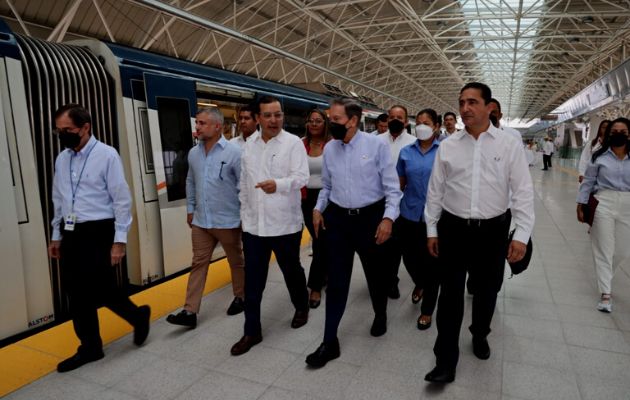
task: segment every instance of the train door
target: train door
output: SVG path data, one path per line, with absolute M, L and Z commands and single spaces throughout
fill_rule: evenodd
M 190 238 L 190 230 L 186 222 L 186 179 L 188 167 L 187 158 L 188 152 L 193 145 L 192 135 L 196 105 L 195 82 L 191 80 L 146 73 L 144 74 L 147 108 L 147 114 L 151 143 L 162 230 L 162 250 L 164 261 L 164 275 L 168 276 L 190 266 L 192 254 Z

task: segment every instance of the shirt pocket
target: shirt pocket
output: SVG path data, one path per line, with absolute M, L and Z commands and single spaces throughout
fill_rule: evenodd
M 506 182 L 507 171 L 508 167 L 506 162 L 507 156 L 498 152 L 491 152 L 482 154 L 481 165 L 481 175 L 488 183 L 503 184 Z
M 274 179 L 287 177 L 290 173 L 290 155 L 286 153 L 279 153 L 271 156 L 269 163 L 269 171 L 272 179 Z

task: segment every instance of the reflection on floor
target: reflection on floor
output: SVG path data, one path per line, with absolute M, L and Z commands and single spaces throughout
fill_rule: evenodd
M 506 279 L 498 304 L 489 341 L 492 348 L 492 358 L 482 362 L 473 356 L 467 327 L 470 323 L 470 300 L 468 296 L 460 347 L 462 354 L 455 383 L 440 389 L 425 384 L 423 377 L 434 365 L 432 349 L 436 334 L 435 325 L 424 333 L 415 329 L 420 307 L 411 303 L 412 283 L 401 267 L 401 299 L 389 301 L 389 330 L 385 336 L 376 339 L 369 335 L 372 313 L 364 278 L 357 260 L 347 312 L 341 325 L 342 356 L 320 370 L 308 370 L 304 362 L 305 356 L 319 345 L 323 334 L 324 306 L 312 311 L 308 325 L 298 330 L 289 327 L 293 311 L 278 268 L 273 266 L 263 301 L 263 342 L 244 356 L 230 357 L 229 348 L 242 334 L 243 316 L 227 317 L 224 312 L 232 297 L 228 286 L 205 297 L 197 329 L 188 332 L 169 325 L 162 319 L 153 324 L 148 343 L 140 349 L 135 348 L 129 335 L 106 347 L 106 358 L 66 374 L 53 373 L 9 395 L 9 399 L 298 399 L 555 399 L 630 399 L 630 267 L 619 270 L 613 282 L 615 309 L 612 314 L 603 314 L 595 310 L 598 297 L 587 227 L 577 222 L 575 215 L 576 176 L 555 160 L 554 168 L 543 173 L 539 166 L 531 168 L 536 191 L 536 222 L 532 265 L 522 276 Z M 303 262 L 307 267 L 311 261 L 304 249 Z

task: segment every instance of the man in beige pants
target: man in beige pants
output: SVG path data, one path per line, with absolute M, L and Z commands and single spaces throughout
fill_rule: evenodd
M 226 253 L 232 276 L 232 285 L 235 298 L 227 310 L 228 315 L 234 315 L 243 311 L 244 303 L 244 262 L 241 241 L 239 189 L 241 152 L 239 146 L 226 140 L 222 135 L 224 119 L 220 109 L 200 109 L 196 117 L 196 130 L 200 143 L 192 148 L 188 155 L 189 168 L 186 183 L 187 205 L 187 221 L 192 230 L 193 261 L 187 287 L 186 300 L 183 310 L 177 314 L 172 314 L 167 317 L 167 322 L 195 329 L 210 261 L 216 245 L 220 243 Z

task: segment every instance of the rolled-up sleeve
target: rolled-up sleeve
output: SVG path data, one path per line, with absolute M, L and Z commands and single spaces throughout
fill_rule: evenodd
M 582 204 L 588 204 L 588 200 L 590 195 L 593 191 L 597 181 L 598 169 L 598 165 L 595 163 L 589 162 L 587 166 L 584 174 L 584 178 L 579 188 L 577 198 L 577 203 Z

